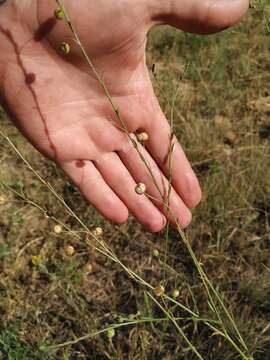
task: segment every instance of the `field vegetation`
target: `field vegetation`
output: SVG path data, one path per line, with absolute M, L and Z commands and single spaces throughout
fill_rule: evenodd
M 0 359 L 23 360 L 43 359 L 190 360 L 199 358 L 197 352 L 205 360 L 270 359 L 270 86 L 270 67 L 269 58 L 270 44 L 269 5 L 255 2 L 247 17 L 236 27 L 219 34 L 206 37 L 181 33 L 169 27 L 154 29 L 149 36 L 148 51 L 148 62 L 156 92 L 167 118 L 174 117 L 174 131 L 184 148 L 200 179 L 204 194 L 202 204 L 194 211 L 192 224 L 183 236 L 174 228 L 159 234 L 150 234 L 131 218 L 127 223 L 117 226 L 106 221 L 84 200 L 76 188 L 65 178 L 56 165 L 44 158 L 29 145 L 8 119 L 3 110 L 0 115 L 0 284 Z M 98 242 L 94 247 L 86 228 L 96 231 Z M 200 270 L 207 274 L 214 288 L 205 279 Z M 38 174 L 32 171 L 23 159 L 28 161 Z M 217 330 L 220 326 L 226 336 L 222 336 Z M 139 279 L 143 279 L 152 289 L 146 287 Z M 104 229 L 102 235 L 97 232 L 98 228 Z M 194 253 L 198 262 L 190 256 Z M 54 193 L 59 194 L 58 202 Z

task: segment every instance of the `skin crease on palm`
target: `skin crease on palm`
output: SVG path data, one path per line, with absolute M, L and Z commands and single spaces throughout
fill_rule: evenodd
M 141 223 L 153 232 L 163 230 L 167 216 L 160 201 L 153 202 L 147 197 L 137 195 L 134 189 L 138 182 L 145 183 L 149 194 L 156 199 L 160 197 L 147 170 L 125 134 L 121 130 L 109 103 L 94 76 L 85 65 L 66 25 L 60 21 L 47 29 L 46 36 L 38 36 L 43 24 L 51 20 L 56 5 L 54 0 L 7 0 L 0 8 L 0 95 L 5 107 L 11 114 L 15 124 L 25 136 L 41 153 L 57 162 L 86 198 L 105 217 L 117 223 L 126 221 L 130 212 Z M 146 34 L 154 25 L 169 24 L 185 31 L 205 34 L 220 31 L 237 23 L 247 10 L 249 4 L 247 0 L 98 0 L 65 0 L 65 5 L 83 44 L 105 82 L 114 101 L 130 133 L 144 131 L 149 134 L 149 139 L 141 150 L 149 163 L 160 187 L 166 190 L 168 173 L 168 153 L 170 129 L 155 97 L 145 61 Z M 175 143 L 172 162 L 172 183 L 171 208 L 184 228 L 191 222 L 191 210 L 201 201 L 201 190 L 197 179 L 179 143 Z M 58 47 L 63 40 L 71 44 L 71 53 L 66 56 L 59 54 Z

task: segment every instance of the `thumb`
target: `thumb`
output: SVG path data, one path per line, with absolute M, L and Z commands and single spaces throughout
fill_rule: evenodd
M 249 0 L 172 0 L 169 6 L 162 8 L 160 13 L 155 16 L 155 23 L 171 25 L 185 31 L 193 33 L 206 34 L 214 33 L 225 29 L 236 24 L 239 21 L 249 8 Z

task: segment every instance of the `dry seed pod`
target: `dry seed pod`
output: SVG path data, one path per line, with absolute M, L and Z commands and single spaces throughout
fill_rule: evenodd
M 70 45 L 66 42 L 62 42 L 60 46 L 60 51 L 65 54 L 69 54 L 69 53 L 71 49 L 70 50 Z
M 174 289 L 176 290 L 173 290 L 172 295 L 173 298 L 175 299 L 179 297 L 180 293 L 178 289 Z
M 59 225 L 55 225 L 54 228 L 54 233 L 59 234 L 62 232 L 62 227 Z
M 87 263 L 84 267 L 85 272 L 88 274 L 92 274 L 93 272 L 93 265 L 91 263 Z
M 101 237 L 103 234 L 103 229 L 100 227 L 96 227 L 93 231 L 93 235 L 96 237 Z
M 232 145 L 234 145 L 237 141 L 237 134 L 232 130 L 230 130 L 226 133 L 225 138 L 227 141 L 228 142 Z
M 73 256 L 75 254 L 75 250 L 73 246 L 72 245 L 69 245 L 65 246 L 64 250 L 66 255 L 69 256 Z
M 8 198 L 4 195 L 1 195 L 0 198 L 0 205 L 4 205 L 8 202 Z
M 158 297 L 160 297 L 164 295 L 165 290 L 163 286 L 162 285 L 158 285 L 160 286 L 157 286 L 154 290 L 155 295 Z
M 54 17 L 58 20 L 63 20 L 65 19 L 65 15 L 63 10 L 61 9 L 55 9 L 54 13 Z
M 145 194 L 146 190 L 146 185 L 143 183 L 139 183 L 135 188 L 135 192 L 139 195 L 141 195 Z
M 138 134 L 137 135 L 137 140 L 142 143 L 143 143 L 149 140 L 149 136 L 146 132 L 142 132 Z

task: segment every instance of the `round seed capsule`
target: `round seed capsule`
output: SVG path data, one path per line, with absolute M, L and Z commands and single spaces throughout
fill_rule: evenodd
M 4 195 L 1 195 L 0 198 L 0 205 L 4 205 L 8 202 L 8 198 Z
M 114 328 L 110 328 L 109 330 L 108 328 L 107 335 L 110 340 L 111 339 L 115 336 L 115 332 Z
M 164 287 L 162 285 L 158 285 L 160 286 L 157 286 L 154 290 L 155 295 L 159 297 L 163 296 L 165 291 Z
M 139 195 L 141 195 L 145 194 L 146 190 L 146 185 L 143 183 L 139 183 L 135 188 L 135 192 Z
M 234 131 L 230 130 L 226 133 L 225 138 L 227 141 L 228 142 L 232 145 L 234 145 L 237 141 L 237 135 Z
M 93 231 L 93 235 L 97 237 L 101 237 L 103 234 L 103 229 L 100 227 L 96 227 Z
M 172 297 L 175 299 L 179 297 L 180 293 L 178 289 L 174 289 L 172 293 Z
M 62 42 L 60 46 L 60 51 L 65 54 L 69 54 L 71 49 L 70 50 L 70 45 L 66 42 Z
M 65 246 L 64 250 L 66 255 L 69 256 L 73 256 L 75 254 L 75 250 L 73 246 L 72 245 L 69 245 Z
M 137 140 L 142 143 L 143 143 L 149 140 L 149 136 L 146 132 L 142 132 L 138 134 L 137 135 Z
M 55 225 L 54 228 L 54 233 L 59 234 L 62 232 L 62 227 L 59 225 Z
M 152 253 L 152 255 L 156 258 L 158 258 L 160 254 L 158 249 L 154 249 Z
M 65 15 L 63 10 L 61 9 L 55 9 L 54 14 L 55 18 L 58 20 L 63 20 L 65 19 Z
M 93 265 L 91 263 L 87 263 L 84 268 L 85 272 L 88 274 L 92 274 L 93 272 Z

